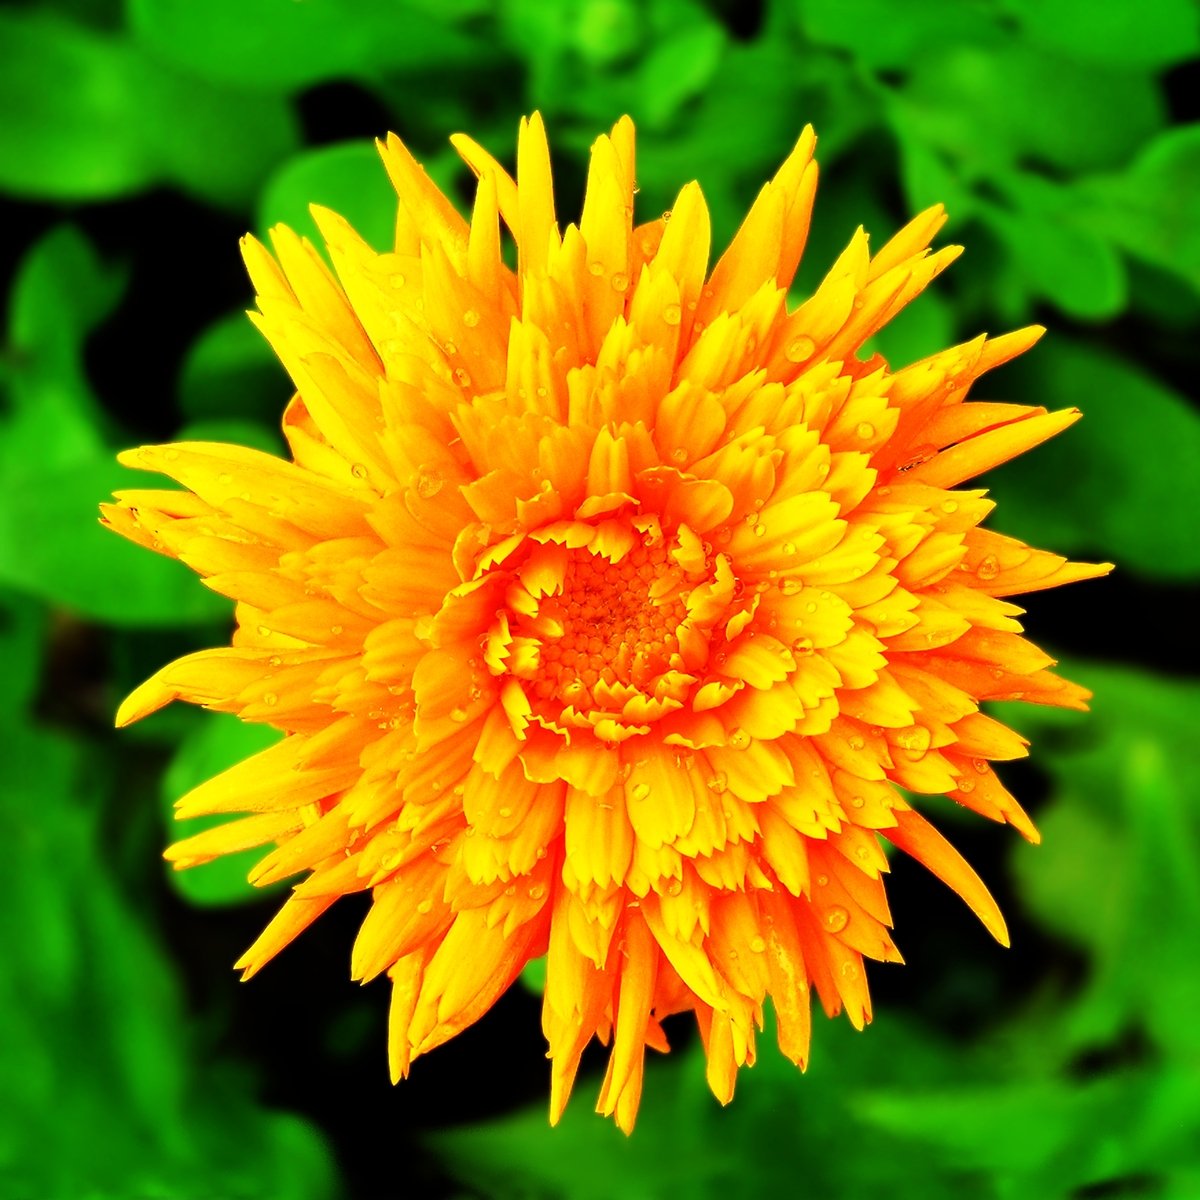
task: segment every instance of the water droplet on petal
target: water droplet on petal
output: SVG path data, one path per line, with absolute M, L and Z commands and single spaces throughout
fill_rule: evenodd
M 863 421 L 859 423 L 856 428 L 856 433 L 859 438 L 863 440 L 869 440 L 875 436 L 875 428 L 871 423 Z
M 615 273 L 611 279 L 611 285 L 616 292 L 623 293 L 628 289 L 629 283 L 628 277 L 622 273 Z
M 679 325 L 681 318 L 681 307 L 677 304 L 670 304 L 665 307 L 662 314 L 662 317 L 665 323 L 672 326 Z
M 707 780 L 707 787 L 716 794 L 723 794 L 727 789 L 727 775 L 723 772 L 717 772 Z
M 594 261 L 589 264 L 588 270 L 595 277 L 603 276 L 605 272 L 604 264 L 598 261 Z
M 952 514 L 958 511 L 959 505 L 957 501 L 948 499 L 942 502 L 940 506 L 941 510 L 947 514 Z
M 411 482 L 414 489 L 421 498 L 430 499 L 438 494 L 444 486 L 444 478 L 436 468 L 421 466 L 413 477 Z
M 739 727 L 731 730 L 728 736 L 729 745 L 733 748 L 741 750 L 747 748 L 751 741 L 750 735 L 743 729 Z
M 988 554 L 981 559 L 976 568 L 976 574 L 978 578 L 986 582 L 994 580 L 1000 572 L 1000 566 L 997 557 L 993 554 Z
M 367 469 L 363 463 L 356 463 L 351 466 L 351 474 L 355 479 L 364 480 L 367 476 Z
M 836 933 L 845 929 L 849 921 L 849 915 L 846 909 L 835 905 L 826 911 L 823 920 L 825 927 L 829 932 Z
M 431 899 L 427 898 L 420 901 L 416 906 L 417 912 L 423 915 L 430 913 L 433 907 L 433 903 Z
M 760 936 L 754 936 L 750 942 L 750 949 L 756 953 L 761 953 L 765 951 L 766 947 L 766 940 Z
M 915 725 L 897 732 L 896 739 L 910 761 L 916 762 L 924 758 L 930 747 L 931 741 L 931 732 L 926 726 Z
M 542 884 L 533 884 L 528 890 L 528 895 L 530 899 L 535 901 L 540 899 L 546 894 L 546 887 Z
M 785 347 L 785 355 L 790 362 L 797 363 L 802 363 L 811 358 L 816 348 L 814 340 L 807 336 L 801 335 L 790 340 Z
M 460 707 L 454 707 L 449 714 L 451 720 L 457 723 L 463 723 L 467 718 L 467 711 Z
M 273 692 L 267 692 L 262 696 L 263 701 L 268 707 L 272 707 L 277 704 L 278 700 L 277 694 Z
M 477 327 L 480 321 L 480 316 L 479 312 L 473 309 L 467 309 L 463 315 L 463 322 L 467 327 L 472 328 Z
M 812 654 L 814 649 L 814 645 L 812 639 L 806 636 L 799 636 L 792 641 L 791 646 L 792 652 L 799 656 L 805 657 Z
M 632 790 L 632 795 L 635 800 L 644 800 L 649 796 L 650 788 L 647 784 L 643 782 L 635 785 Z

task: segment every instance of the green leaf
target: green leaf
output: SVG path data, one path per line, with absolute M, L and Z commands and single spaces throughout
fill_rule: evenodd
M 111 762 L 83 754 L 81 745 L 10 720 L 0 720 L 5 755 L 0 756 L 0 837 L 23 869 L 10 873 L 0 924 L 6 967 L 0 978 L 0 1105 L 6 1116 L 0 1134 L 0 1192 L 12 1197 L 114 1200 L 134 1196 L 203 1200 L 208 1197 L 328 1200 L 335 1188 L 332 1160 L 314 1128 L 290 1115 L 273 1113 L 257 1104 L 251 1082 L 200 1044 L 164 951 L 146 924 L 153 907 L 133 900 L 117 885 L 108 838 L 128 830 L 128 812 L 117 808 Z M 120 804 L 130 795 L 122 780 Z
M 1013 40 L 1005 45 L 988 47 L 968 42 L 916 55 L 908 83 L 891 98 L 889 114 L 893 128 L 921 138 L 962 164 L 965 175 L 992 180 L 1030 162 L 1068 171 L 1097 170 L 1122 165 L 1155 134 L 1167 116 L 1156 81 L 1149 74 L 1081 65 L 1059 55 Z
M 1072 193 L 1031 176 L 1014 176 L 1006 181 L 1006 191 L 1016 207 L 1008 209 L 992 204 L 981 205 L 982 219 L 1000 235 L 1012 260 L 1022 273 L 1029 294 L 1046 298 L 1072 317 L 1095 321 L 1113 317 L 1126 306 L 1127 284 L 1123 262 L 1108 240 L 1080 225 L 1074 211 L 1074 197 Z
M 125 36 L 83 28 L 51 13 L 0 12 L 0 137 L 0 187 L 20 194 L 67 200 L 100 199 L 127 194 L 160 182 L 175 182 L 218 204 L 246 205 L 270 167 L 293 147 L 297 138 L 296 120 L 282 100 L 225 90 L 182 74 L 145 54 Z
M 90 618 L 123 626 L 175 626 L 218 620 L 230 610 L 229 602 L 206 589 L 187 567 L 124 540 L 101 527 L 96 505 L 115 490 L 137 486 L 137 477 L 111 460 L 101 459 L 45 472 L 22 481 L 0 504 L 0 583 L 24 590 Z
M 639 71 L 642 100 L 639 116 L 647 124 L 660 126 L 670 120 L 686 102 L 701 92 L 712 80 L 718 68 L 727 40 L 724 30 L 714 22 L 682 26 L 657 43 L 643 60 Z
M 1120 67 L 1162 68 L 1200 53 L 1200 26 L 1195 5 L 1189 0 L 1147 0 L 1138 4 L 1098 4 L 1091 0 L 1009 0 L 1008 8 L 1016 16 L 1026 37 L 1037 44 L 1060 51 L 1071 58 L 1084 59 Z
M 394 240 L 396 197 L 375 145 L 366 141 L 355 141 L 309 150 L 290 159 L 270 178 L 259 200 L 257 225 L 264 232 L 280 221 L 323 246 L 308 208 L 312 203 L 332 209 L 348 220 L 366 242 L 378 251 L 387 250 Z
M 948 4 L 941 0 L 906 0 L 902 19 L 898 19 L 895 4 L 888 0 L 804 0 L 796 4 L 802 29 L 815 42 L 845 50 L 867 66 L 874 68 L 905 68 L 940 45 L 962 41 L 987 45 L 1000 39 L 1001 29 L 987 6 L 971 1 Z
M 1070 341 L 1061 335 L 1052 337 L 1007 370 L 1011 397 L 1057 409 L 1077 404 L 1085 418 L 1065 433 L 987 476 L 986 482 L 998 504 L 994 525 L 1027 541 L 1065 553 L 1096 555 L 1115 560 L 1119 566 L 1156 579 L 1184 579 L 1200 573 L 1200 543 L 1195 536 L 1193 514 L 1200 510 L 1200 417 L 1179 395 L 1132 364 L 1100 348 Z
M 163 778 L 164 819 L 167 837 L 174 842 L 232 820 L 227 816 L 201 817 L 179 821 L 174 818 L 174 803 L 191 789 L 278 741 L 280 733 L 267 726 L 244 722 L 234 715 L 213 713 L 206 716 L 181 743 Z M 262 850 L 250 850 L 224 856 L 210 863 L 180 871 L 167 869 L 172 889 L 192 904 L 203 907 L 241 904 L 261 898 L 267 892 L 254 888 L 247 880 L 248 873 L 264 855 Z
M 0 379 L 10 399 L 9 412 L 0 414 L 0 478 L 12 489 L 22 478 L 98 456 L 103 451 L 103 415 L 86 381 L 82 352 L 87 335 L 112 312 L 124 289 L 124 272 L 104 264 L 81 233 L 72 226 L 59 226 L 48 233 L 26 253 L 17 270 L 10 305 L 6 372 Z
M 1014 864 L 1025 904 L 1047 927 L 1089 950 L 1092 968 L 1084 991 L 1065 1024 L 1066 1037 L 1077 1047 L 1110 1040 L 1132 1025 L 1146 1027 L 1163 1047 L 1194 1057 L 1200 1050 L 1200 1030 L 1181 1016 L 1200 1006 L 1200 974 L 1195 967 L 1194 932 L 1200 923 L 1200 818 L 1186 783 L 1200 776 L 1200 752 L 1194 734 L 1200 719 L 1200 694 L 1194 681 L 1163 680 L 1141 672 L 1092 665 L 1067 672 L 1094 690 L 1093 711 L 1087 718 L 1064 719 L 1038 739 L 1036 719 L 1030 731 L 1039 744 L 1039 761 L 1056 783 L 1051 805 L 1040 819 L 1044 840 L 1041 848 L 1019 847 Z M 1031 727 L 1024 713 L 1011 717 L 1020 726 Z M 1003 720 L 1013 706 L 996 706 Z
M 212 0 L 199 5 L 187 0 L 130 0 L 127 11 L 131 25 L 138 37 L 160 57 L 204 78 L 249 89 L 277 92 L 290 91 L 335 78 L 368 78 L 388 72 L 443 71 L 464 67 L 486 54 L 486 46 L 448 24 L 470 6 L 362 3 L 355 0 Z
M 1200 293 L 1200 222 L 1196 218 L 1196 196 L 1200 190 L 1200 122 L 1165 131 L 1152 140 L 1125 173 L 1083 181 L 1078 188 L 1078 219 L 1094 232 L 1110 239 L 1131 255 L 1177 276 L 1195 292 Z
M 253 419 L 277 425 L 289 395 L 287 380 L 268 343 L 242 311 L 221 318 L 203 330 L 188 350 L 181 369 L 178 387 L 180 410 L 193 420 L 226 419 Z

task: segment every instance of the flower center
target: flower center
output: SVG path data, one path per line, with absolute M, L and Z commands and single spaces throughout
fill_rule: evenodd
M 682 590 L 685 582 L 682 570 L 667 561 L 666 548 L 660 537 L 654 545 L 640 544 L 617 563 L 586 551 L 573 552 L 565 569 L 561 592 L 543 609 L 561 625 L 561 634 L 543 639 L 540 676 L 533 687 L 534 695 L 543 700 L 556 699 L 576 709 L 606 708 L 617 692 L 627 687 L 650 693 L 667 672 L 680 669 L 678 629 L 688 614 Z
M 656 516 L 642 515 L 554 525 L 529 537 L 521 547 L 498 551 L 496 588 L 503 588 L 504 606 L 481 644 L 490 672 L 519 680 L 531 720 L 571 742 L 582 729 L 611 745 L 651 731 L 651 726 L 683 716 L 695 697 L 702 696 L 706 709 L 724 685 L 719 663 L 726 647 L 752 619 L 756 600 L 743 594 L 727 554 L 719 553 L 681 523 L 665 534 Z

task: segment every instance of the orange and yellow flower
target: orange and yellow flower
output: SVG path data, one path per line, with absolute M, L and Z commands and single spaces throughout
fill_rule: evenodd
M 975 340 L 896 371 L 861 346 L 959 254 L 926 249 L 945 219 L 940 206 L 919 216 L 872 257 L 861 229 L 811 297 L 789 312 L 785 298 L 805 243 L 818 173 L 807 129 L 712 271 L 706 201 L 692 182 L 664 218 L 634 225 L 634 129 L 627 118 L 593 145 L 581 222 L 559 230 L 543 123 L 534 115 L 519 131 L 516 180 L 468 137 L 454 143 L 479 180 L 473 215 L 464 221 L 394 136 L 381 151 L 399 198 L 394 249 L 377 254 L 333 211 L 313 210 L 333 265 L 286 227 L 272 230 L 275 257 L 251 237 L 243 248 L 260 307 L 254 317 L 297 387 L 283 420 L 292 462 L 235 446 L 195 443 L 137 449 L 121 461 L 171 476 L 187 489 L 124 491 L 104 518 L 124 536 L 182 560 L 238 605 L 232 645 L 188 655 L 159 671 L 121 706 L 122 725 L 179 698 L 278 728 L 281 741 L 184 796 L 179 815 L 248 813 L 168 850 L 177 867 L 271 844 L 251 878 L 258 884 L 305 876 L 239 966 L 251 975 L 343 894 L 370 890 L 373 904 L 353 948 L 355 978 L 391 977 L 390 1060 L 393 1075 L 482 1016 L 533 957 L 547 956 L 543 1022 L 552 1060 L 552 1120 L 562 1113 L 584 1046 L 595 1036 L 613 1043 L 598 1109 L 633 1127 L 647 1045 L 664 1050 L 663 1017 L 695 1012 L 714 1093 L 727 1102 L 771 997 L 783 1053 L 802 1066 L 808 1058 L 811 986 L 825 1009 L 862 1026 L 871 1015 L 863 958 L 894 961 L 881 838 L 922 862 L 962 896 L 998 940 L 1007 941 L 1003 918 L 979 877 L 909 802 L 934 793 L 1038 836 L 990 764 L 1026 754 L 1024 739 L 980 711 L 980 701 L 1005 698 L 1082 708 L 1088 693 L 1050 673 L 1051 659 L 1023 638 L 1011 595 L 1103 574 L 980 527 L 992 504 L 961 483 L 1060 432 L 1080 414 L 965 399 L 974 379 L 1034 344 L 1040 328 Z M 504 265 L 502 222 L 517 245 L 517 270 Z

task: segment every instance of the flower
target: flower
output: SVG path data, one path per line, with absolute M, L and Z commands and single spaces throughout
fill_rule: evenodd
M 124 536 L 182 560 L 238 605 L 232 645 L 191 654 L 163 668 L 122 704 L 120 726 L 179 698 L 275 727 L 282 740 L 184 796 L 178 815 L 248 813 L 169 849 L 178 868 L 273 843 L 250 878 L 258 884 L 305 876 L 239 965 L 249 977 L 343 894 L 370 890 L 373 904 L 353 947 L 353 976 L 392 979 L 389 1038 L 392 1075 L 482 1016 L 532 958 L 547 956 L 543 1022 L 552 1060 L 551 1120 L 562 1112 L 584 1047 L 595 1036 L 613 1043 L 598 1109 L 633 1128 L 647 1046 L 665 1050 L 662 1017 L 695 1012 L 715 1095 L 728 1102 L 770 996 L 782 1052 L 803 1067 L 809 1050 L 811 985 L 825 1010 L 861 1026 L 872 1017 L 862 959 L 900 961 L 890 936 L 881 837 L 936 872 L 1005 944 L 1005 922 L 982 881 L 909 801 L 935 793 L 1038 837 L 989 764 L 1026 754 L 1025 740 L 979 710 L 981 700 L 1013 699 L 1082 708 L 1088 693 L 1050 673 L 1051 659 L 1024 639 L 1008 596 L 1104 574 L 979 527 L 992 504 L 960 483 L 1064 430 L 1079 414 L 964 399 L 975 378 L 1032 346 L 1042 329 L 974 340 L 897 371 L 862 345 L 959 254 L 926 249 L 945 219 L 940 206 L 916 218 L 872 257 L 861 229 L 811 297 L 789 313 L 785 296 L 805 243 L 818 172 L 808 128 L 710 273 L 708 212 L 698 184 L 684 186 L 670 215 L 634 226 L 634 129 L 627 117 L 593 144 L 581 223 L 559 232 L 544 125 L 536 114 L 520 126 L 516 180 L 470 138 L 453 141 L 479 180 L 471 222 L 464 221 L 394 136 L 380 150 L 399 197 L 395 250 L 376 254 L 335 212 L 313 209 L 333 266 L 286 227 L 272 230 L 275 258 L 252 237 L 242 243 L 264 332 L 297 386 L 283 423 L 293 459 L 204 442 L 141 448 L 121 461 L 170 476 L 188 489 L 123 491 L 104 518 Z M 504 264 L 501 220 L 519 247 L 516 272 Z

